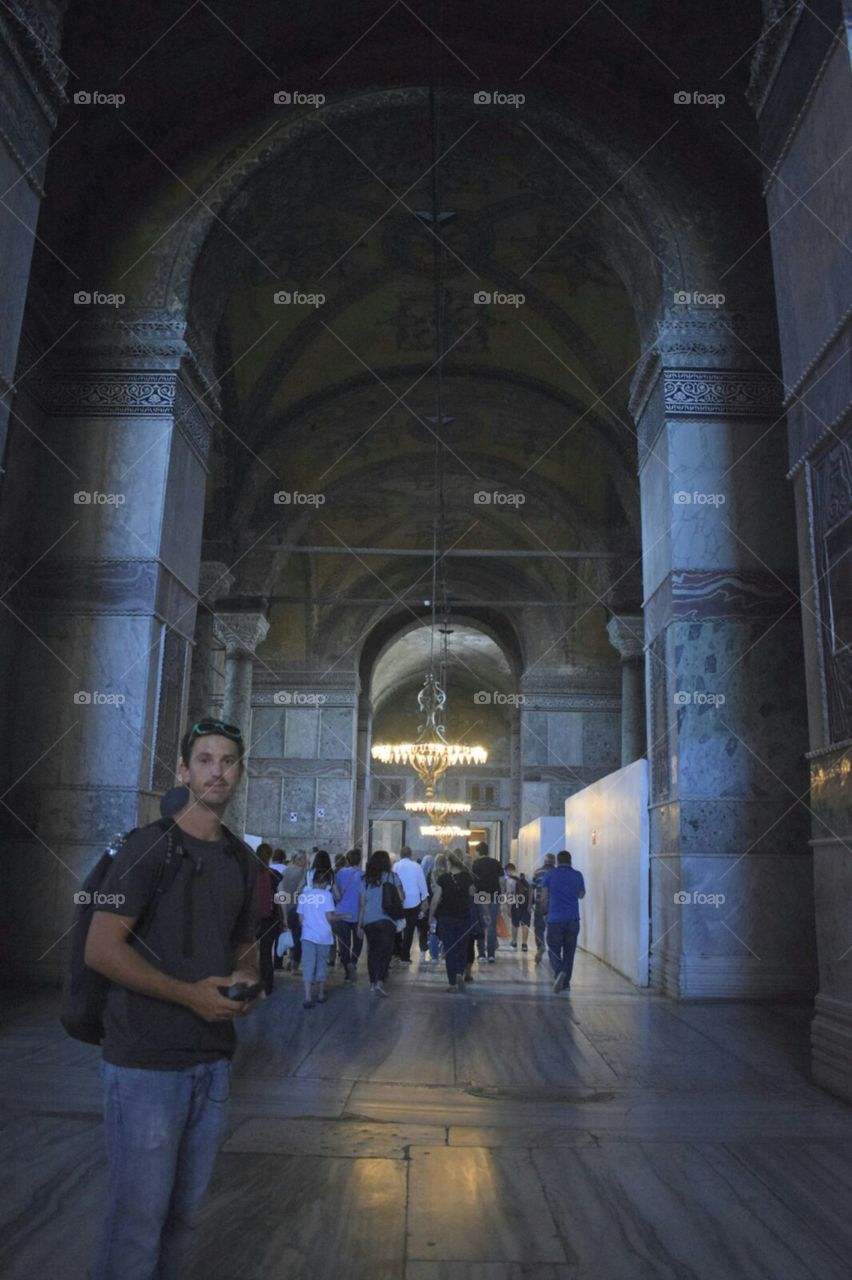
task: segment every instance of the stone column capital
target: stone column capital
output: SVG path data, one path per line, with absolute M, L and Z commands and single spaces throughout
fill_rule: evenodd
M 644 654 L 644 619 L 641 614 L 633 615 L 621 614 L 623 615 L 612 615 L 607 625 L 607 630 L 610 641 L 613 646 L 619 653 L 623 661 L 642 658 Z
M 235 581 L 235 575 L 230 572 L 227 565 L 222 562 L 210 561 L 201 562 L 198 591 L 199 599 L 211 608 L 218 599 L 228 596 Z
M 254 654 L 258 646 L 265 638 L 269 629 L 269 621 L 265 614 L 259 611 L 230 610 L 223 612 L 217 612 L 214 617 L 214 629 L 216 637 L 224 646 L 228 657 L 250 656 Z

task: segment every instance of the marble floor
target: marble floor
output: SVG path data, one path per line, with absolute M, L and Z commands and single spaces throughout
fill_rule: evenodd
M 371 996 L 363 978 L 350 990 L 334 975 L 328 1004 L 303 1012 L 298 978 L 280 974 L 275 994 L 241 1025 L 230 1127 L 200 1227 L 190 1280 L 658 1280 L 849 1280 L 852 1268 L 852 1110 L 810 1084 L 807 1072 L 810 1009 L 801 1005 L 679 1004 L 643 993 L 600 963 L 580 952 L 571 994 L 552 995 L 548 975 L 528 957 L 502 949 L 494 966 L 479 966 L 465 995 L 446 994 L 444 974 L 413 967 L 392 970 L 387 1001 Z M 97 1052 L 67 1039 L 57 1024 L 54 992 L 0 1003 L 0 1136 L 3 1177 L 0 1195 L 0 1273 L 8 1280 L 84 1280 L 99 1221 L 104 1182 Z

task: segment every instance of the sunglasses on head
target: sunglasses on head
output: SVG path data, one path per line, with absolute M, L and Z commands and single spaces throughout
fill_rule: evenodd
M 193 738 L 210 734 L 220 734 L 241 741 L 243 736 L 240 728 L 232 724 L 215 720 L 206 719 L 193 724 L 189 734 Z

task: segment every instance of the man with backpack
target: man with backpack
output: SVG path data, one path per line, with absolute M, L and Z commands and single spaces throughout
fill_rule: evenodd
M 104 1013 L 103 1069 L 108 1165 L 105 1226 L 92 1280 L 177 1280 L 182 1275 L 197 1211 L 208 1186 L 226 1122 L 231 1060 L 235 1045 L 234 1018 L 246 1014 L 257 988 L 258 961 L 256 943 L 257 867 L 250 850 L 222 825 L 222 815 L 242 775 L 244 747 L 239 727 L 206 719 L 193 725 L 181 742 L 180 780 L 188 788 L 189 800 L 174 816 L 132 832 L 117 852 L 90 918 L 84 953 L 85 965 L 110 981 Z

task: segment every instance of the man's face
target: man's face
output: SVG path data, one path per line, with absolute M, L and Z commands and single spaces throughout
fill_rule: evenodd
M 220 735 L 212 734 L 198 737 L 191 746 L 189 765 L 180 762 L 180 780 L 187 785 L 194 800 L 212 807 L 223 807 L 231 797 L 240 779 L 240 760 L 237 745 L 230 739 Z

